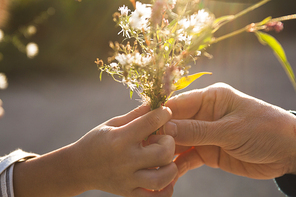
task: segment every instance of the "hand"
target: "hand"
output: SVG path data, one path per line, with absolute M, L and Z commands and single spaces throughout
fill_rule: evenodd
M 69 146 L 39 158 L 28 160 L 24 164 L 30 165 L 34 174 L 26 175 L 26 179 L 28 176 L 35 177 L 38 173 L 42 174 L 45 184 L 40 187 L 40 179 L 37 186 L 30 185 L 31 189 L 41 190 L 43 196 L 73 196 L 88 190 L 101 190 L 115 194 L 124 196 L 145 197 L 171 196 L 173 192 L 173 187 L 171 183 L 177 174 L 177 168 L 173 160 L 175 148 L 174 140 L 171 136 L 159 135 L 150 136 L 148 139 L 149 144 L 144 146 L 142 142 L 145 138 L 155 131 L 168 121 L 171 117 L 171 112 L 167 107 L 160 108 L 150 112 L 149 107 L 142 106 L 123 116 L 114 118 L 100 125 L 92 130 L 79 140 Z M 41 196 L 30 193 L 27 189 L 22 195 L 18 192 L 22 197 L 25 193 L 29 196 Z M 16 173 L 22 173 L 27 168 L 23 167 L 23 170 L 16 168 Z M 42 168 L 38 167 L 38 161 L 44 164 Z M 59 193 L 60 189 L 64 194 Z M 49 184 L 53 181 L 54 185 Z M 150 191 L 152 190 L 161 190 L 159 191 Z M 48 193 L 43 191 L 51 191 Z M 49 193 L 55 191 L 55 193 Z
M 178 167 L 179 172 L 178 177 L 182 176 L 186 172 L 191 169 L 199 167 L 204 164 L 214 168 L 220 168 L 225 171 L 239 175 L 257 179 L 269 179 L 277 177 L 287 173 L 296 173 L 296 117 L 285 110 L 262 101 L 242 93 L 227 85 L 222 83 L 218 83 L 204 89 L 187 92 L 172 98 L 166 104 L 173 112 L 173 120 L 165 124 L 164 129 L 165 133 L 173 136 L 177 145 L 175 153 L 180 154 L 175 161 Z

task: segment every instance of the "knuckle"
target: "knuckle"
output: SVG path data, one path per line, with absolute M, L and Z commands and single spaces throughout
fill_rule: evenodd
M 159 150 L 157 154 L 158 154 L 158 158 L 162 160 L 162 162 L 166 164 L 170 163 L 173 159 L 174 155 L 173 149 L 169 148 L 171 147 L 166 146 L 162 146 L 160 150 Z
M 209 96 L 210 97 L 216 98 L 216 97 L 222 93 L 227 95 L 228 94 L 233 92 L 234 88 L 231 86 L 227 84 L 220 82 L 218 83 L 216 83 L 208 87 L 207 91 Z
M 222 82 L 217 82 L 219 83 L 216 83 L 210 86 L 209 87 L 213 89 L 227 89 L 225 90 L 229 89 L 233 89 L 231 88 L 233 87 L 227 84 Z
M 147 123 L 150 127 L 154 127 L 159 125 L 161 121 L 160 117 L 158 115 L 154 115 L 152 116 L 148 116 L 147 119 Z

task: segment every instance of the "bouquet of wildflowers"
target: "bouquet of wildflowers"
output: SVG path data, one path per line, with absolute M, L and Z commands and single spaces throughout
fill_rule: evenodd
M 114 12 L 113 19 L 121 29 L 120 33 L 125 38 L 122 43 L 114 42 L 110 42 L 110 46 L 114 51 L 113 56 L 108 58 L 108 65 L 99 59 L 95 61 L 101 73 L 106 72 L 112 76 L 114 80 L 127 85 L 130 89 L 130 96 L 136 91 L 145 103 L 149 104 L 152 110 L 164 105 L 174 91 L 182 89 L 186 87 L 195 80 L 205 74 L 212 74 L 209 72 L 202 72 L 189 75 L 189 63 L 196 60 L 202 56 L 211 56 L 206 51 L 209 46 L 222 40 L 243 32 L 250 32 L 255 33 L 261 43 L 269 45 L 272 48 L 282 64 L 295 88 L 296 88 L 295 77 L 290 65 L 280 44 L 271 36 L 261 30 L 269 31 L 272 30 L 281 31 L 283 27 L 282 21 L 296 18 L 296 16 L 292 15 L 273 19 L 269 17 L 260 22 L 247 25 L 243 28 L 220 37 L 215 38 L 214 34 L 220 27 L 233 20 L 251 11 L 269 1 L 270 0 L 264 0 L 235 15 L 230 15 L 217 18 L 197 0 L 151 0 L 150 4 L 141 3 L 140 1 L 131 0 L 133 7 L 131 9 L 124 5 L 117 10 L 120 12 Z

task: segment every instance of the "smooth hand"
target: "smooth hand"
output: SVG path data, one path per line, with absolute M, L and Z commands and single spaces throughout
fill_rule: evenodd
M 80 159 L 85 161 L 80 164 L 79 168 L 82 169 L 81 174 L 86 185 L 91 185 L 94 187 L 88 189 L 98 189 L 119 195 L 140 197 L 151 196 L 171 196 L 173 191 L 172 185 L 170 184 L 177 174 L 177 168 L 173 161 L 175 146 L 174 139 L 170 136 L 159 135 L 148 138 L 149 145 L 143 146 L 143 140 L 148 136 L 159 128 L 171 118 L 171 111 L 167 108 L 159 108 L 149 113 L 150 107 L 141 107 L 124 116 L 115 118 L 97 127 L 75 144 L 78 156 L 77 163 Z M 148 190 L 162 190 L 153 192 Z
M 174 139 L 170 136 L 158 135 L 150 136 L 144 144 L 143 140 L 171 119 L 172 114 L 169 109 L 164 107 L 151 111 L 149 107 L 142 106 L 123 116 L 114 118 L 100 125 L 92 130 L 76 142 L 58 150 L 27 161 L 16 165 L 14 179 L 15 191 L 16 197 L 25 196 L 74 196 L 88 190 L 101 190 L 115 194 L 129 197 L 154 197 L 171 196 L 173 192 L 173 187 L 172 182 L 177 174 L 177 167 L 173 160 L 175 148 Z
M 204 164 L 214 168 L 220 168 L 225 171 L 239 175 L 257 179 L 269 179 L 277 177 L 287 173 L 296 173 L 296 117 L 285 110 L 262 101 L 242 93 L 227 85 L 222 83 L 218 83 L 201 90 L 196 90 L 184 93 L 170 99 L 166 105 L 173 111 L 173 120 L 167 123 L 164 127 L 164 132 L 174 137 L 176 144 L 176 153 L 180 154 L 175 161 L 179 171 L 178 178 L 191 169 L 199 167 Z

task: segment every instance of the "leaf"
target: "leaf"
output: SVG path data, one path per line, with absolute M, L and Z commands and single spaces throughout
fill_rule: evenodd
M 178 20 L 176 19 L 172 20 L 168 25 L 167 28 L 169 29 L 173 27 L 175 25 L 176 25 Z
M 103 70 L 101 70 L 99 78 L 100 78 L 100 81 L 102 81 L 102 78 Z
M 168 47 L 169 50 L 168 51 L 169 53 L 171 49 L 173 44 L 174 44 L 175 40 L 174 38 L 171 38 L 169 39 L 165 42 L 164 47 Z
M 271 16 L 270 16 L 266 18 L 257 24 L 260 26 L 264 25 L 269 22 L 272 18 Z
M 180 79 L 175 83 L 174 82 L 175 90 L 180 90 L 185 88 L 189 85 L 194 81 L 200 77 L 206 74 L 210 74 L 210 75 L 213 73 L 209 72 L 202 72 L 198 73 L 191 75 L 183 77 Z
M 132 99 L 133 93 L 132 89 L 131 91 L 130 89 L 130 99 Z
M 234 15 L 225 15 L 227 16 L 223 16 L 216 19 L 215 20 L 213 24 L 215 26 L 219 25 L 224 22 L 231 20 L 234 18 Z
M 216 19 L 215 20 L 213 23 L 213 31 L 212 31 L 213 33 L 217 31 L 223 24 L 228 22 L 234 19 L 234 15 L 225 15 L 227 16 L 223 16 Z
M 203 42 L 205 44 L 200 45 L 198 49 L 198 51 L 200 51 L 209 46 L 209 44 L 212 39 L 212 35 L 210 35 L 204 39 Z
M 208 39 L 210 39 L 212 37 L 211 28 L 207 27 L 209 28 L 205 28 L 201 33 L 195 34 L 193 35 L 193 39 L 192 39 L 193 41 L 189 47 L 188 51 L 193 51 L 200 50 L 206 47 L 202 45 L 208 44 Z
M 255 34 L 260 42 L 264 45 L 266 45 L 267 44 L 274 52 L 276 56 L 279 60 L 286 72 L 295 90 L 296 90 L 296 85 L 295 76 L 291 66 L 286 57 L 285 51 L 283 49 L 281 45 L 275 38 L 270 35 L 269 34 L 258 31 L 256 31 Z

